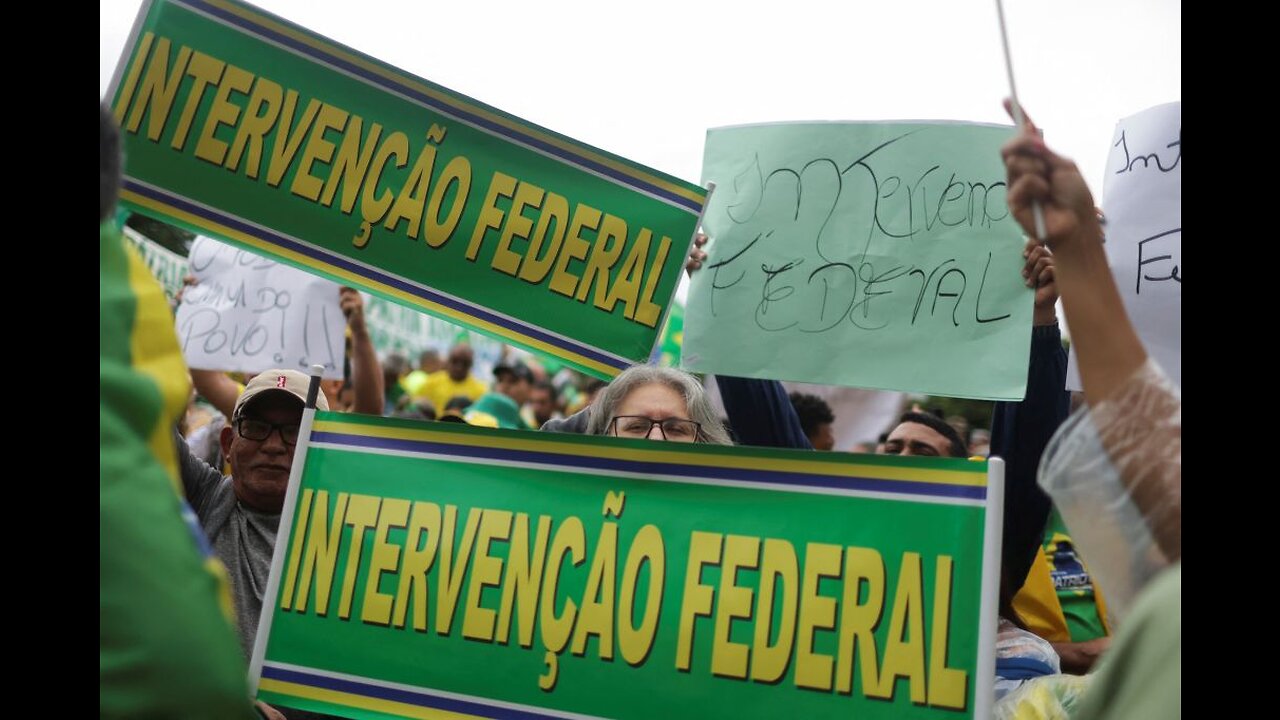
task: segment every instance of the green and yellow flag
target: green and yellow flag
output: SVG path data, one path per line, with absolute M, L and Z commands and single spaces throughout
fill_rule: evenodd
M 173 320 L 162 290 L 136 253 L 126 249 L 117 229 L 108 223 L 100 227 L 100 716 L 104 718 L 175 717 L 212 719 L 254 717 L 248 697 L 244 662 L 228 621 L 225 576 L 180 496 L 173 424 L 185 407 L 188 388 L 186 372 L 173 330 Z

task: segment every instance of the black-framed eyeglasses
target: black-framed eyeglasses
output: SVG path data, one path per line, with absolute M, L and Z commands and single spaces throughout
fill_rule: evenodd
M 273 423 L 251 418 L 241 418 L 236 423 L 237 432 L 243 438 L 254 441 L 261 442 L 268 440 L 272 433 L 278 431 L 284 443 L 291 446 L 296 445 L 300 429 L 300 424 Z
M 653 427 L 657 426 L 664 440 L 678 442 L 698 442 L 701 437 L 701 424 L 695 421 L 681 418 L 668 418 L 657 420 L 644 416 L 623 416 L 614 416 L 610 422 L 610 434 L 620 437 L 644 439 L 649 437 Z

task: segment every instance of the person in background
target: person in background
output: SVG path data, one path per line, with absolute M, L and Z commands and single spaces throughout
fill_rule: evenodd
M 418 360 L 418 369 L 429 375 L 444 369 L 444 364 L 440 356 L 440 352 L 435 349 L 428 349 L 420 353 Z
M 418 367 L 408 372 L 401 378 L 401 383 L 404 390 L 410 397 L 424 397 L 426 393 L 425 389 L 428 378 L 433 373 L 440 371 L 443 367 L 439 351 L 435 349 L 428 349 L 420 353 Z
M 453 397 L 464 396 L 475 402 L 489 390 L 487 384 L 470 374 L 474 363 L 474 352 L 468 343 L 459 343 L 450 348 L 444 368 L 429 375 L 421 392 L 414 395 L 414 398 L 424 397 L 432 402 L 437 408 L 446 406 Z
M 392 352 L 387 354 L 382 363 L 384 395 L 384 402 L 383 415 L 390 415 L 397 409 L 399 400 L 407 394 L 402 382 L 409 373 L 409 362 L 401 353 Z
M 967 447 L 960 435 L 953 425 L 944 421 L 934 414 L 911 411 L 902 415 L 897 426 L 887 435 L 882 454 L 906 456 L 946 457 L 967 458 Z
M 424 399 L 420 399 L 415 401 L 408 401 L 404 407 L 395 411 L 392 416 L 397 418 L 424 421 L 432 421 L 436 420 L 438 416 L 436 410 L 429 400 Z
M 586 428 L 587 434 L 688 443 L 700 442 L 724 445 L 732 444 L 728 432 L 716 417 L 701 383 L 687 373 L 673 368 L 640 365 L 631 367 L 619 375 L 600 392 L 596 402 L 591 407 Z
M 1049 149 L 1030 120 L 1001 150 L 1007 171 L 1008 203 L 1012 214 L 1030 236 L 1042 225 L 1045 242 L 1054 254 L 1066 318 L 1071 327 L 1087 409 L 1069 419 L 1051 443 L 1041 463 L 1040 481 L 1053 495 L 1077 540 L 1087 548 L 1095 542 L 1095 559 L 1114 605 L 1129 607 L 1125 622 L 1071 717 L 1086 718 L 1181 717 L 1181 393 L 1148 356 L 1127 315 L 1102 247 L 1103 231 L 1089 188 L 1074 163 Z
M 835 440 L 832 428 L 835 418 L 830 406 L 823 400 L 815 395 L 793 392 L 789 398 L 799 417 L 802 429 L 815 450 L 830 451 L 834 448 Z
M 525 421 L 531 427 L 540 428 L 550 420 L 564 418 L 559 410 L 558 393 L 554 385 L 549 380 L 542 380 L 534 383 L 530 395 L 529 400 L 522 413 L 526 415 Z
M 493 371 L 496 378 L 494 390 L 483 395 L 467 408 L 464 417 L 469 424 L 510 429 L 532 429 L 525 422 L 520 413 L 521 408 L 528 399 L 533 385 L 533 374 L 527 366 L 519 362 L 498 365 Z

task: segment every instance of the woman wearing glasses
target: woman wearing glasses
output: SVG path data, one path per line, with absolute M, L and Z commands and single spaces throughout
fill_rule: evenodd
M 692 376 L 676 369 L 651 366 L 635 366 L 622 373 L 605 388 L 590 411 L 586 430 L 587 434 L 602 435 L 677 442 L 701 442 L 726 445 L 732 444 L 729 434 L 715 415 L 700 383 Z
M 670 368 L 642 365 L 629 368 L 611 382 L 590 407 L 568 418 L 550 420 L 542 426 L 544 431 L 581 433 L 677 442 L 698 442 L 726 445 L 735 444 L 727 428 L 717 417 L 699 380 L 686 372 Z M 786 392 L 779 382 L 717 376 L 716 380 L 724 406 L 739 442 L 757 446 L 812 449 Z M 700 268 L 707 255 L 702 249 L 708 238 L 699 232 L 685 267 L 690 274 Z

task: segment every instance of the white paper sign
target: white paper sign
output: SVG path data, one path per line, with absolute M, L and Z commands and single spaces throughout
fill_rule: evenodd
M 1181 386 L 1181 103 L 1177 102 L 1157 106 L 1120 121 L 1115 130 L 1104 182 L 1103 209 L 1106 216 L 1106 253 L 1127 311 L 1148 352 L 1177 385 Z M 1074 352 L 1070 360 L 1068 387 L 1073 390 L 1081 389 Z
M 311 364 L 323 364 L 326 379 L 342 379 L 343 369 L 345 320 L 338 301 L 340 285 L 200 235 L 193 244 L 188 258 L 190 271 L 199 282 L 186 290 L 177 314 L 177 333 L 187 364 L 193 368 L 257 373 L 272 368 L 293 368 L 307 373 Z

